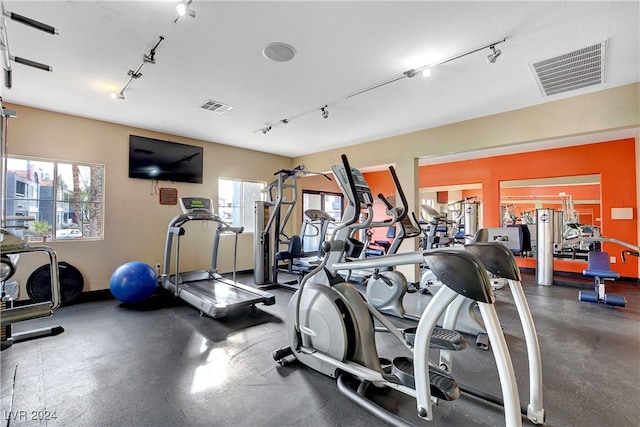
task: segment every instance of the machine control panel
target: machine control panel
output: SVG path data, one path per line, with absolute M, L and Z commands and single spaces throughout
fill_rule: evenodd
M 370 188 L 367 183 L 362 174 L 358 169 L 351 167 L 351 174 L 353 177 L 357 192 L 356 196 L 363 207 L 367 207 L 373 204 L 373 197 Z M 350 196 L 349 182 L 346 170 L 343 165 L 337 165 L 332 168 L 340 186 L 343 190 L 343 193 Z
M 181 197 L 180 200 L 180 204 L 183 214 L 187 215 L 192 219 L 210 219 L 213 215 L 213 204 L 212 200 L 208 198 L 194 197 Z

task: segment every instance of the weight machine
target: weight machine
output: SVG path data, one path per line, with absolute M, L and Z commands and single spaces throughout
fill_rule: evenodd
M 327 174 L 316 172 L 310 172 L 303 164 L 291 169 L 282 169 L 273 174 L 278 177 L 263 190 L 267 196 L 267 201 L 256 201 L 254 212 L 255 223 L 254 242 L 255 249 L 254 260 L 254 283 L 260 287 L 266 289 L 279 286 L 293 290 L 297 289 L 296 280 L 284 283 L 278 283 L 278 273 L 280 269 L 279 260 L 286 260 L 281 255 L 281 246 L 286 245 L 288 249 L 298 247 L 292 244 L 292 239 L 300 240 L 300 236 L 288 236 L 285 231 L 286 227 L 297 202 L 298 194 L 297 179 L 299 175 L 321 174 L 330 181 L 333 181 Z
M 1 115 L 0 120 L 0 157 L 1 161 L 0 186 L 1 195 L 0 212 L 0 338 L 2 351 L 16 342 L 47 336 L 57 335 L 65 331 L 61 326 L 47 327 L 20 333 L 13 333 L 12 328 L 14 323 L 49 316 L 61 305 L 59 274 L 57 255 L 53 249 L 47 246 L 30 246 L 25 241 L 8 231 L 6 210 L 7 188 L 7 130 L 9 119 L 16 117 L 16 112 L 2 107 L 0 98 Z M 16 307 L 12 306 L 19 293 L 19 284 L 15 281 L 9 281 L 15 273 L 20 255 L 34 252 L 45 252 L 49 258 L 51 293 L 50 301 L 43 301 Z M 1 31 L 5 31 L 4 26 Z
M 4 229 L 0 230 L 1 297 L 0 305 L 1 309 L 0 322 L 1 345 L 3 350 L 9 347 L 16 342 L 48 336 L 58 335 L 65 330 L 60 326 L 47 327 L 20 333 L 13 333 L 12 328 L 14 323 L 49 316 L 61 305 L 59 275 L 57 255 L 53 249 L 47 246 L 31 246 L 21 239 Z M 19 284 L 15 281 L 9 282 L 16 270 L 19 254 L 45 252 L 49 258 L 49 266 L 51 274 L 51 300 L 14 307 L 13 302 L 17 297 Z

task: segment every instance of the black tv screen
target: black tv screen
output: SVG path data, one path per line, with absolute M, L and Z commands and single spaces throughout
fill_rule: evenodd
M 203 177 L 203 148 L 189 145 L 132 135 L 130 135 L 129 148 L 129 178 L 136 178 L 179 182 L 202 183 Z

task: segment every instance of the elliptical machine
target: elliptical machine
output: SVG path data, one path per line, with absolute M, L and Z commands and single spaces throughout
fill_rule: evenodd
M 339 389 L 347 396 L 377 416 L 392 424 L 405 423 L 402 419 L 369 400 L 364 394 L 368 385 L 392 388 L 415 398 L 418 416 L 428 420 L 433 419 L 433 404 L 441 400 L 454 400 L 460 396 L 460 388 L 449 372 L 438 367 L 429 360 L 429 349 L 435 347 L 445 354 L 465 348 L 467 343 L 462 336 L 451 330 L 447 338 L 431 341 L 438 320 L 459 294 L 477 301 L 492 344 L 501 386 L 506 425 L 518 426 L 522 424 L 518 391 L 511 359 L 494 305 L 494 298 L 490 281 L 485 268 L 476 256 L 468 252 L 445 249 L 398 254 L 350 262 L 340 262 L 349 246 L 349 236 L 353 230 L 367 228 L 370 220 L 358 223 L 361 207 L 368 210 L 367 218 L 372 218 L 373 197 L 365 180 L 358 170 L 350 167 L 347 158 L 342 155 L 343 165 L 333 166 L 333 172 L 348 202 L 342 223 L 336 227 L 329 241 L 324 243 L 325 255 L 321 264 L 302 280 L 300 287 L 293 296 L 288 306 L 286 326 L 288 345 L 275 351 L 272 357 L 282 365 L 290 354 L 304 364 L 326 375 L 338 379 Z M 383 314 L 367 303 L 359 292 L 338 275 L 339 270 L 388 267 L 404 264 L 417 264 L 426 260 L 439 278 L 446 278 L 445 287 L 435 295 L 422 315 L 414 334 L 400 332 Z M 376 330 L 374 322 L 379 322 L 405 347 L 413 353 L 413 358 L 397 357 L 392 361 L 380 360 L 376 343 Z M 359 384 L 358 393 L 345 384 L 345 375 L 351 375 Z
M 408 290 L 408 282 L 402 273 L 392 269 L 375 269 L 373 275 L 368 279 L 366 289 L 366 298 L 368 302 L 382 313 L 417 321 L 419 317 L 407 314 L 403 305 L 403 299 Z M 386 206 L 387 212 L 392 218 L 389 222 L 396 225 L 396 235 L 387 251 L 388 255 L 396 254 L 404 239 L 416 237 L 422 233 L 419 227 L 415 227 L 409 215 L 408 203 L 394 168 L 390 165 L 389 170 L 403 207 L 393 207 L 387 199 L 381 194 L 377 196 Z
M 366 294 L 367 301 L 382 313 L 415 321 L 419 320 L 419 316 L 408 314 L 405 309 L 403 303 L 404 296 L 408 291 L 408 284 L 406 278 L 401 272 L 393 270 L 381 271 L 377 269 L 367 283 Z M 394 168 L 390 165 L 389 169 L 394 185 L 402 203 L 402 207 L 394 207 L 381 195 L 377 196 L 387 205 L 387 212 L 398 225 L 398 232 L 388 252 L 390 254 L 396 253 L 403 239 L 419 236 L 422 231 L 413 213 L 409 216 L 409 208 L 407 200 Z M 476 346 L 484 350 L 489 350 L 489 339 L 484 326 L 475 308 L 476 302 L 466 298 L 456 310 L 457 313 L 454 330 L 476 337 Z M 428 293 L 435 294 L 443 285 L 431 269 L 426 268 L 421 277 L 421 289 L 428 289 Z M 463 250 L 463 246 L 456 246 L 456 250 Z M 428 285 L 422 283 L 428 281 Z

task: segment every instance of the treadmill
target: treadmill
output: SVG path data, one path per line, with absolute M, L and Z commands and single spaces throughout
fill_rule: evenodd
M 213 318 L 220 318 L 239 308 L 248 307 L 260 303 L 267 305 L 272 305 L 276 302 L 274 295 L 240 283 L 235 281 L 235 252 L 234 256 L 234 275 L 233 280 L 226 279 L 217 272 L 217 258 L 220 239 L 220 234 L 224 232 L 231 232 L 235 234 L 235 248 L 237 248 L 237 235 L 243 232 L 243 227 L 234 227 L 226 223 L 217 215 L 213 213 L 213 203 L 211 199 L 196 197 L 182 197 L 179 202 L 183 213 L 172 219 L 168 227 L 164 255 L 164 269 L 161 279 L 162 286 L 167 290 L 199 310 L 201 315 L 206 315 Z M 190 221 L 210 221 L 218 223 L 214 234 L 212 255 L 210 269 L 186 272 L 181 272 L 179 268 L 180 248 L 180 239 L 185 233 L 185 229 L 181 226 Z M 174 237 L 176 237 L 175 273 L 171 275 L 171 255 Z

